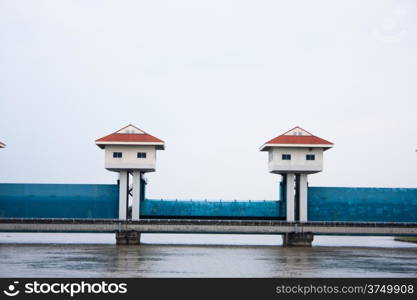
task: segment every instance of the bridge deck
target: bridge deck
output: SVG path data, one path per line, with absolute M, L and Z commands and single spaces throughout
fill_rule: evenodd
M 120 231 L 137 231 L 143 233 L 207 233 L 230 234 L 282 234 L 292 232 L 311 232 L 318 235 L 358 235 L 417 236 L 417 223 L 385 223 L 363 222 L 293 222 L 258 220 L 217 220 L 153 219 L 143 219 L 138 221 L 109 219 L 56 219 L 0 218 L 0 232 L 81 232 L 114 233 Z

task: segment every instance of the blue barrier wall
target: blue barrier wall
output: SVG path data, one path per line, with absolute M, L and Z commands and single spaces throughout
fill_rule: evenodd
M 7 218 L 118 218 L 118 193 L 119 189 L 117 185 L 69 184 L 0 184 L 0 217 Z M 278 217 L 279 201 L 220 201 L 158 200 L 147 199 L 141 202 L 141 217 L 152 218 L 230 218 L 236 218 L 273 219 Z
M 118 185 L 66 184 L 0 184 L 0 217 L 33 218 L 118 218 Z M 308 221 L 339 221 L 402 222 L 417 222 L 417 189 L 393 188 L 344 188 L 322 187 L 308 187 Z M 285 217 L 285 201 L 217 201 L 159 200 L 147 199 L 141 202 L 141 216 L 145 218 L 221 218 L 252 219 L 279 219 Z
M 247 218 L 258 219 L 275 219 L 279 217 L 278 215 L 280 202 L 276 201 L 215 201 L 165 200 L 155 200 L 147 199 L 141 203 L 141 216 L 146 217 L 156 217 L 191 218 L 232 218 L 243 219 Z
M 0 217 L 33 218 L 118 218 L 118 185 L 76 184 L 0 184 Z
M 359 221 L 378 222 L 417 222 L 417 189 L 413 188 L 359 188 L 337 187 L 308 187 L 308 221 L 348 221 L 355 222 Z

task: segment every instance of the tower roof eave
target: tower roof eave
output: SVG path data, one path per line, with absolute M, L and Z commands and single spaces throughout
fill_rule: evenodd
M 269 151 L 271 147 L 272 148 L 323 148 L 324 152 L 325 151 L 335 146 L 333 145 L 335 144 L 274 144 L 266 143 L 260 147 L 259 150 L 260 151 Z
M 131 124 L 128 125 L 109 135 L 103 137 L 95 141 L 96 145 L 103 149 L 104 149 L 106 145 L 125 145 L 138 146 L 142 145 L 155 146 L 157 150 L 165 150 L 165 145 L 164 141 L 151 135 Z

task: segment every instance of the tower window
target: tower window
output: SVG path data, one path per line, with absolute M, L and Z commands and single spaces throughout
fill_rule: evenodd
M 306 160 L 315 160 L 315 155 L 313 154 L 307 154 L 306 156 Z
M 282 160 L 291 160 L 291 154 L 282 154 Z
M 146 152 L 138 152 L 137 154 L 137 158 L 146 158 Z
M 122 158 L 122 152 L 113 152 L 113 158 Z

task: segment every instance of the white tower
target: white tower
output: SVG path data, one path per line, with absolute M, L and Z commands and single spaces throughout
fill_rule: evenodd
M 140 195 L 142 174 L 155 171 L 156 161 L 156 150 L 164 150 L 165 146 L 163 141 L 130 124 L 129 125 L 111 134 L 96 140 L 96 145 L 105 150 L 105 168 L 110 171 L 114 171 L 119 173 L 119 219 L 127 219 L 129 187 L 129 174 L 132 174 L 133 181 L 132 186 L 132 220 L 138 220 L 140 215 Z
M 281 174 L 283 179 L 283 184 L 286 203 L 286 220 L 290 222 L 295 221 L 307 222 L 307 175 L 323 171 L 323 152 L 328 149 L 332 148 L 334 144 L 316 136 L 297 126 L 281 135 L 267 142 L 261 146 L 260 151 L 268 151 L 269 155 L 269 172 L 276 174 Z

